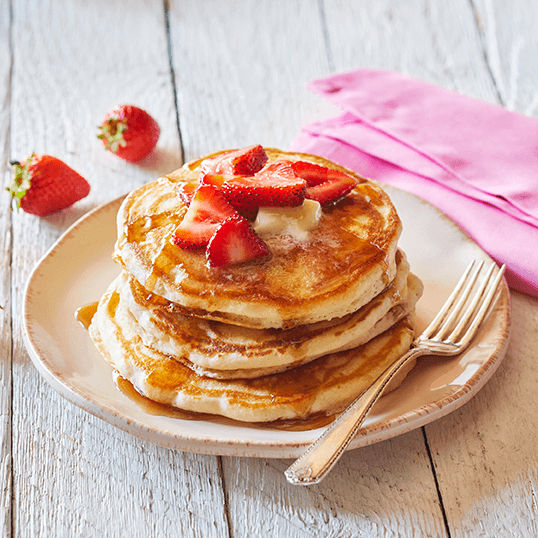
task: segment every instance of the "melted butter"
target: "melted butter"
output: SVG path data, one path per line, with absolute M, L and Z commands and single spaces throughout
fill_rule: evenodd
M 309 237 L 309 231 L 316 228 L 322 215 L 321 205 L 317 201 L 306 199 L 301 206 L 293 207 L 260 207 L 255 221 L 253 227 L 257 234 L 262 237 L 269 234 L 282 234 L 289 235 L 300 241 L 306 241 Z
M 79 308 L 75 311 L 75 319 L 86 329 L 88 329 L 95 314 L 98 306 L 98 302 L 94 302 L 83 306 Z

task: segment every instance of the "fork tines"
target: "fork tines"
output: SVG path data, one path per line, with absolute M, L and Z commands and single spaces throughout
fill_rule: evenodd
M 472 335 L 484 319 L 494 299 L 500 281 L 504 272 L 505 266 L 499 267 L 493 262 L 486 267 L 483 261 L 474 261 L 469 265 L 455 288 L 443 307 L 421 336 L 427 339 L 459 345 L 466 345 L 467 335 Z

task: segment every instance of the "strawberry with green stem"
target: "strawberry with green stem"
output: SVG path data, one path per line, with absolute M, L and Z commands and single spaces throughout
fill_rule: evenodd
M 160 134 L 159 124 L 145 111 L 132 105 L 120 105 L 107 113 L 99 127 L 99 133 L 97 137 L 101 139 L 106 148 L 119 157 L 130 162 L 135 162 L 141 160 L 153 151 L 158 141 Z
M 60 160 L 49 155 L 32 155 L 22 164 L 16 161 L 12 162 L 13 168 L 13 177 L 12 184 L 7 188 L 15 202 L 17 208 L 21 208 L 26 212 L 40 216 L 44 216 L 70 206 L 90 193 L 90 184 L 79 174 Z

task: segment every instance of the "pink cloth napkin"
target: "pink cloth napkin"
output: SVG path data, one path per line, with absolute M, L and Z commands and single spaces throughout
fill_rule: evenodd
M 290 149 L 324 156 L 363 175 L 411 192 L 430 202 L 454 220 L 496 261 L 507 265 L 507 278 L 509 285 L 523 292 L 538 296 L 538 120 L 393 72 L 378 70 L 362 69 L 314 81 L 308 87 L 342 108 L 342 116 L 306 125 Z

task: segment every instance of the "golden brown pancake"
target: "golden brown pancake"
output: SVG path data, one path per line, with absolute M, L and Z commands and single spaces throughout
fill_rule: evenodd
M 101 299 L 99 307 L 90 327 L 90 333 L 98 349 L 123 378 L 131 382 L 139 392 L 152 400 L 190 411 L 220 415 L 245 422 L 267 422 L 282 419 L 297 419 L 320 413 L 333 414 L 343 409 L 372 383 L 380 373 L 409 348 L 413 338 L 412 318 L 407 316 L 380 335 L 363 345 L 353 349 L 326 355 L 307 364 L 284 372 L 251 379 L 227 380 L 214 379 L 200 375 L 181 363 L 145 345 L 130 324 L 124 324 L 116 315 L 119 296 L 112 285 Z
M 216 268 L 208 267 L 204 252 L 181 249 L 171 243 L 171 237 L 187 209 L 177 193 L 178 186 L 184 182 L 196 180 L 200 174 L 199 161 L 186 166 L 167 176 L 137 189 L 127 196 L 118 213 L 118 236 L 114 258 L 146 289 L 186 308 L 197 316 L 251 328 L 287 328 L 342 317 L 358 310 L 385 289 L 394 278 L 396 271 L 395 255 L 401 230 L 400 220 L 388 196 L 377 184 L 320 157 L 310 155 L 285 153 L 275 149 L 266 149 L 270 161 L 281 160 L 305 160 L 340 170 L 356 178 L 359 183 L 348 196 L 332 207 L 323 209 L 323 215 L 317 227 L 310 231 L 308 240 L 297 241 L 276 233 L 263 238 L 272 254 L 268 260 Z
M 124 269 L 102 297 L 89 329 L 96 347 L 121 377 L 147 398 L 185 411 L 223 416 L 245 422 L 265 423 L 338 413 L 357 397 L 393 362 L 410 348 L 414 332 L 414 307 L 422 292 L 422 282 L 411 272 L 404 254 L 397 246 L 402 226 L 393 204 L 379 185 L 320 157 L 266 149 L 270 162 L 303 160 L 336 169 L 356 178 L 358 184 L 347 197 L 324 210 L 315 227 L 295 234 L 288 228 L 259 227 L 270 252 L 269 258 L 216 268 L 207 263 L 204 250 L 181 249 L 170 240 L 187 209 L 177 191 L 187 182 L 197 182 L 203 158 L 128 194 L 117 216 L 118 236 L 113 257 Z M 395 389 L 413 365 L 409 365 L 388 388 Z
M 116 281 L 116 289 L 120 297 L 117 315 L 126 317 L 145 344 L 190 366 L 203 375 L 221 378 L 249 378 L 278 372 L 308 362 L 326 354 L 358 346 L 383 332 L 414 309 L 415 304 L 422 292 L 422 286 L 417 277 L 409 273 L 409 266 L 402 252 L 397 252 L 398 271 L 394 280 L 383 292 L 355 313 L 329 321 L 295 327 L 291 329 L 250 329 L 185 315 L 180 308 L 178 312 L 175 304 L 146 291 L 137 281 L 124 272 Z

